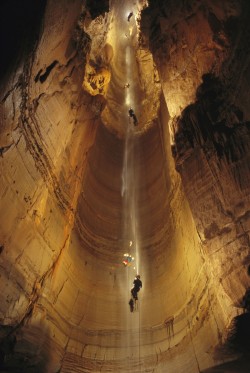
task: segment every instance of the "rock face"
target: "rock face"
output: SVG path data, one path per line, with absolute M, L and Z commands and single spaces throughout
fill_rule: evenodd
M 27 47 L 7 56 L 1 82 L 0 193 L 0 370 L 4 372 L 165 372 L 196 373 L 249 354 L 249 346 L 241 334 L 249 328 L 249 298 L 244 295 L 249 286 L 250 172 L 249 94 L 249 22 L 250 10 L 248 1 L 148 1 L 105 2 L 70 0 L 25 3 L 36 21 L 36 36 L 26 41 L 27 27 L 19 38 Z M 129 307 L 130 291 L 135 273 L 140 272 L 143 285 L 136 311 L 131 313 Z M 135 258 L 135 268 L 122 266 L 123 256 L 128 250 Z M 233 362 L 238 372 L 248 371 L 249 363 L 246 359 L 241 363 Z M 138 119 L 137 127 L 127 115 L 131 106 Z M 1 5 L 7 14 L 12 11 Z
M 152 5 L 153 9 L 145 9 L 145 19 L 149 18 L 148 13 L 152 14 L 151 27 L 147 28 L 148 41 L 154 53 L 159 69 L 164 92 L 172 120 L 173 145 L 172 150 L 177 169 L 181 175 L 186 195 L 189 201 L 199 234 L 213 262 L 221 265 L 221 273 L 216 276 L 230 297 L 236 301 L 239 294 L 235 293 L 235 287 L 240 288 L 245 277 L 240 266 L 246 264 L 249 247 L 248 235 L 249 217 L 249 116 L 245 96 L 246 88 L 243 76 L 247 79 L 249 62 L 248 48 L 244 35 L 249 35 L 249 4 L 243 1 L 238 3 L 227 1 L 223 9 L 212 1 L 207 1 L 202 4 L 194 1 L 187 4 L 179 1 L 177 6 L 170 1 L 167 5 Z M 232 247 L 234 252 L 226 258 Z M 234 284 L 238 276 L 240 284 Z M 195 35 L 194 30 L 200 30 Z M 238 254 L 234 251 L 237 246 Z

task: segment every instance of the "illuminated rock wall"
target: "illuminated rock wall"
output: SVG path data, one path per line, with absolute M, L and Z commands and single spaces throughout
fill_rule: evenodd
M 249 35 L 249 4 L 245 2 L 225 2 L 223 8 L 211 1 L 207 1 L 202 4 L 194 1 L 187 4 L 181 1 L 171 2 L 167 4 L 155 3 L 145 10 L 142 19 L 142 44 L 150 46 L 156 61 L 171 119 L 169 123 L 171 133 L 172 151 L 177 171 L 181 174 L 182 183 L 192 211 L 205 255 L 216 284 L 217 294 L 225 315 L 230 319 L 237 308 L 241 313 L 242 299 L 249 284 L 247 269 L 249 262 L 249 114 L 246 91 L 249 72 L 249 52 L 246 35 Z

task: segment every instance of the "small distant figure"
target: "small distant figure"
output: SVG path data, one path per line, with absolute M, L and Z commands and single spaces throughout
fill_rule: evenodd
M 124 85 L 124 88 L 129 88 L 130 86 L 130 84 L 128 83 Z
M 130 117 L 134 118 L 133 119 L 134 126 L 137 126 L 138 125 L 138 121 L 136 116 L 132 108 L 130 108 L 128 112 Z
M 142 287 L 142 283 L 140 279 L 140 275 L 137 274 L 133 282 L 133 286 L 131 290 L 131 293 L 134 300 L 138 300 L 138 295 L 137 295 L 140 290 Z
M 124 254 L 124 258 L 123 263 L 125 267 L 129 266 L 133 263 L 134 259 L 134 257 L 132 257 L 129 253 L 125 253 L 127 254 Z
M 129 112 L 129 116 L 132 117 L 133 117 L 134 113 L 133 109 L 131 107 L 128 112 Z
M 131 17 L 133 16 L 133 12 L 130 12 L 127 19 L 128 19 L 128 23 L 129 22 Z

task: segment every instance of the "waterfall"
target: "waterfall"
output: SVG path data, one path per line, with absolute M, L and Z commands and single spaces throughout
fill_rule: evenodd
M 137 194 L 138 188 L 137 183 L 138 179 L 136 171 L 136 162 L 135 157 L 136 143 L 133 129 L 133 125 L 129 123 L 127 127 L 125 142 L 124 153 L 123 167 L 122 174 L 122 188 L 121 192 L 123 199 L 123 220 L 124 250 L 132 255 L 135 259 L 133 267 L 135 267 L 137 273 L 139 273 L 139 258 L 138 231 L 139 227 L 138 223 L 137 200 Z

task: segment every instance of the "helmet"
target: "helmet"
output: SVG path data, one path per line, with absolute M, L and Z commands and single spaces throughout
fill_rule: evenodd
M 136 278 L 140 279 L 140 274 L 139 276 L 137 273 Z

